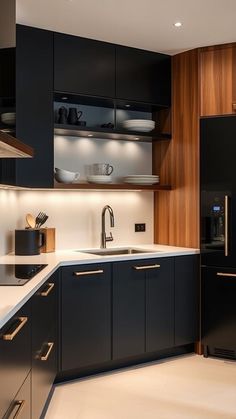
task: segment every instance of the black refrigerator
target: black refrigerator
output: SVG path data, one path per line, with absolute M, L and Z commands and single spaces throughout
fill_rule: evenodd
M 200 124 L 200 151 L 201 159 L 200 163 L 201 189 L 201 275 L 202 297 L 202 342 L 204 346 L 204 356 L 208 355 L 226 358 L 236 359 L 236 116 L 225 116 L 202 118 Z

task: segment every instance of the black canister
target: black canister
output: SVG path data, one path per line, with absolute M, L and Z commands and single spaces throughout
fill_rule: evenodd
M 23 230 L 15 230 L 15 255 L 36 255 L 40 254 L 40 248 L 42 247 L 43 243 L 43 235 L 40 231 L 39 229 L 25 229 Z

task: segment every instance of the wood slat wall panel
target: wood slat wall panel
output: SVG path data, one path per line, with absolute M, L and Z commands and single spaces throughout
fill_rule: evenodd
M 177 55 L 173 57 L 172 66 L 172 105 L 173 109 L 172 118 L 172 139 L 169 143 L 161 142 L 153 144 L 153 167 L 154 173 L 160 173 L 160 178 L 162 183 L 171 183 L 174 189 L 173 191 L 162 193 L 155 193 L 154 204 L 154 239 L 156 243 L 190 247 L 199 247 L 199 70 L 199 54 L 198 50 L 192 50 Z

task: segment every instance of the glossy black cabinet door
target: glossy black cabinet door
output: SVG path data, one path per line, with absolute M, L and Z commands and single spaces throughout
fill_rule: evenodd
M 236 143 L 235 144 L 236 132 L 236 115 L 231 116 L 224 116 L 205 118 L 201 119 L 200 127 L 201 145 L 200 143 L 201 155 L 201 261 L 202 265 L 227 267 L 236 266 L 235 256 L 236 252 L 236 190 L 235 163 Z
M 171 58 L 167 55 L 121 46 L 116 46 L 116 94 L 117 98 L 159 104 L 169 106 L 171 102 Z
M 76 369 L 102 363 L 111 360 L 111 267 L 109 263 L 104 264 L 98 264 L 82 265 L 62 268 L 62 288 L 61 311 L 61 366 L 62 370 Z
M 73 36 L 55 33 L 54 38 L 54 90 L 64 92 L 89 95 L 115 97 L 115 46 L 111 44 L 89 39 L 81 38 Z
M 37 419 L 39 418 L 49 394 L 58 369 L 58 273 L 56 272 L 51 276 L 32 298 L 32 418 Z
M 136 261 L 119 262 L 113 264 L 113 359 L 119 359 L 131 356 L 142 354 L 145 352 L 145 271 L 141 270 L 136 270 L 135 267 L 140 264 L 140 261 L 135 260 Z M 149 263 L 146 261 L 141 261 L 143 263 Z
M 53 106 L 53 33 L 40 29 L 17 25 L 16 72 L 16 131 L 17 137 L 34 148 L 35 154 L 34 159 L 16 159 L 16 185 L 34 187 L 52 187 L 54 166 L 53 161 L 54 156 L 53 139 L 53 127 L 54 123 Z
M 200 263 L 199 256 L 195 255 L 188 256 L 183 256 L 175 257 L 175 345 L 178 346 L 192 343 L 199 340 L 199 311 L 200 289 Z
M 30 304 L 26 303 L 15 315 L 0 331 L 0 378 L 1 382 L 0 401 L 0 416 L 1 419 L 10 406 L 16 395 L 30 371 L 31 365 L 31 315 Z
M 174 258 L 159 258 L 161 259 L 150 260 L 150 267 L 146 271 L 146 279 L 147 277 L 146 290 L 146 351 L 150 352 L 173 347 L 174 345 Z
M 236 268 L 226 268 L 204 267 L 201 274 L 202 292 L 202 340 L 203 344 L 211 347 L 212 355 L 236 357 L 236 307 L 235 303 L 236 287 Z
M 30 372 L 24 383 L 15 397 L 15 398 L 12 402 L 6 414 L 3 419 L 11 419 L 15 418 L 24 419 L 31 419 L 31 376 Z

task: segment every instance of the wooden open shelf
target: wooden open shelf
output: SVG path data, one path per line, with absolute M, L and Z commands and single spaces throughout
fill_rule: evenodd
M 54 189 L 71 190 L 131 190 L 154 191 L 167 191 L 172 189 L 170 185 L 162 185 L 158 184 L 150 185 L 138 185 L 122 183 L 120 184 L 111 184 L 113 183 L 108 184 L 86 183 L 87 182 L 81 183 L 73 183 L 67 184 L 54 182 Z

